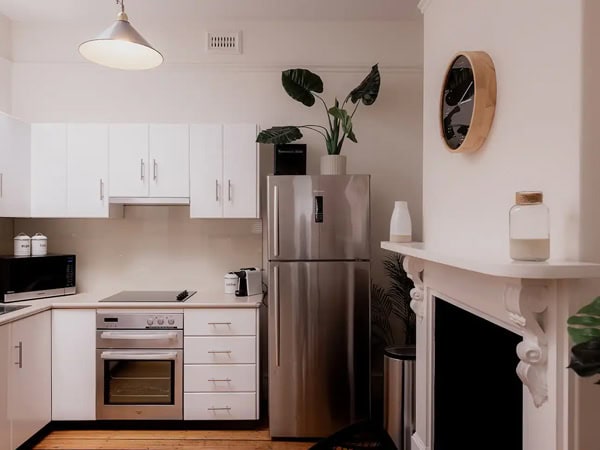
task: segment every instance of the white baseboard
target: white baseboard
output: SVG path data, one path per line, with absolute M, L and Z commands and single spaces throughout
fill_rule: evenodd
M 411 438 L 411 442 L 412 442 L 411 446 L 411 450 L 431 450 L 430 447 L 426 446 L 423 442 L 421 438 L 416 434 L 418 433 L 414 433 Z

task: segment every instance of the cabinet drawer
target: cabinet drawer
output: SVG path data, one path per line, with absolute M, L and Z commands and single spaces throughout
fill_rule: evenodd
M 258 419 L 257 412 L 256 397 L 256 393 L 184 393 L 184 420 L 254 420 Z
M 254 364 L 256 361 L 256 337 L 233 337 L 225 336 L 223 337 L 184 337 L 184 364 Z
M 223 309 L 210 309 L 188 310 L 184 311 L 184 331 L 185 335 L 196 336 L 234 335 L 242 335 L 251 336 L 256 335 L 256 309 Z
M 184 392 L 256 392 L 256 365 L 252 364 L 250 365 L 184 365 Z

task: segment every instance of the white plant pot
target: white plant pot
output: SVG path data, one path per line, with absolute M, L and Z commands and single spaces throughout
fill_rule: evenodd
M 342 155 L 328 155 L 321 156 L 320 165 L 320 171 L 321 175 L 346 175 L 346 156 Z
M 406 201 L 395 201 L 394 208 L 390 221 L 390 242 L 408 242 L 412 241 L 412 226 L 411 219 Z

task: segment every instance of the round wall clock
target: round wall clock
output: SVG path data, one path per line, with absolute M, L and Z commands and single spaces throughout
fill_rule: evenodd
M 496 79 L 493 61 L 487 53 L 479 51 L 462 52 L 455 55 L 447 71 L 442 91 L 441 106 L 441 130 L 444 141 L 451 152 L 472 152 L 478 150 L 484 142 L 489 132 L 494 117 L 496 101 Z

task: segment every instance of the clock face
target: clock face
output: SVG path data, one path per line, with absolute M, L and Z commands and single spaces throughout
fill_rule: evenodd
M 469 131 L 474 108 L 475 92 L 473 69 L 468 59 L 464 56 L 460 55 L 453 61 L 447 74 L 443 89 L 441 105 L 442 134 L 448 146 L 453 150 L 458 149 L 465 139 Z

